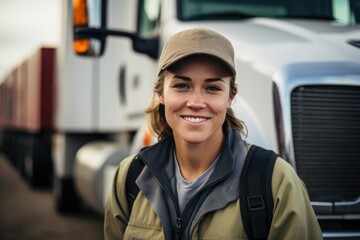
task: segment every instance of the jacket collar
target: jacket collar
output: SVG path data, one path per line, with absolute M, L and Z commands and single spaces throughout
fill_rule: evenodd
M 175 144 L 172 136 L 163 140 L 152 146 L 141 151 L 139 155 L 146 165 L 154 175 L 162 181 L 169 182 L 174 176 L 174 155 Z M 221 154 L 218 161 L 216 169 L 210 178 L 210 182 L 217 179 L 221 178 L 230 173 L 234 171 L 235 165 L 234 155 L 236 156 L 237 152 L 236 150 L 236 146 L 234 146 L 234 140 L 240 137 L 238 133 L 234 130 L 227 132 L 225 136 L 225 140 L 223 144 Z
M 176 182 L 174 171 L 174 151 L 175 145 L 172 137 L 169 137 L 156 144 L 141 151 L 138 155 L 146 165 L 143 171 L 139 176 L 136 182 L 139 187 L 159 217 L 163 225 L 167 237 L 171 239 L 174 222 L 173 222 L 176 217 L 177 200 L 173 193 Z M 204 188 L 214 186 L 214 188 L 198 210 L 192 218 L 192 224 L 187 225 L 190 229 L 185 230 L 185 240 L 188 236 L 201 217 L 208 212 L 223 208 L 229 203 L 237 199 L 239 195 L 238 191 L 239 187 L 241 170 L 246 156 L 246 150 L 245 143 L 241 138 L 240 134 L 234 130 L 225 133 L 225 140 L 223 144 L 221 153 L 214 172 L 210 177 Z M 170 204 L 175 204 L 174 208 L 166 208 Z

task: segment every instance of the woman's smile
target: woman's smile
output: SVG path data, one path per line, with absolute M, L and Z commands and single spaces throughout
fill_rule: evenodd
M 201 123 L 205 122 L 210 118 L 198 116 L 180 116 L 188 122 L 193 123 Z

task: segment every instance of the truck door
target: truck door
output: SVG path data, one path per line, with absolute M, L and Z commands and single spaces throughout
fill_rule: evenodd
M 153 84 L 157 74 L 157 60 L 144 54 L 140 54 L 134 51 L 133 50 L 129 57 L 126 72 L 127 77 L 125 82 L 125 91 L 121 97 L 126 103 L 127 107 L 126 112 L 129 121 L 143 121 L 144 113 L 144 109 L 149 105 L 152 95 Z M 139 0 L 136 10 L 137 14 L 132 15 L 135 21 L 137 33 L 139 37 L 146 39 L 152 38 L 157 39 L 159 34 L 160 11 L 161 7 L 161 0 Z

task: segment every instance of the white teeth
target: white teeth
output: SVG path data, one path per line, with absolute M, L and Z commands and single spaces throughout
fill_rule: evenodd
M 188 121 L 196 123 L 206 120 L 206 118 L 199 118 L 195 117 L 197 118 L 193 117 L 184 117 L 184 119 L 186 119 Z

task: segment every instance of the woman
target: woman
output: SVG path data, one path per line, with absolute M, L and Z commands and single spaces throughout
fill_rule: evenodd
M 234 51 L 230 42 L 220 34 L 206 29 L 191 29 L 175 34 L 165 45 L 159 60 L 159 74 L 155 84 L 153 101 L 147 111 L 150 126 L 159 139 L 158 143 L 141 151 L 137 156 L 146 165 L 135 181 L 140 190 L 130 210 L 126 197 L 125 183 L 128 170 L 134 156 L 128 158 L 122 161 L 116 174 L 113 187 L 105 211 L 105 239 L 248 239 L 243 228 L 239 204 L 239 184 L 241 170 L 249 147 L 242 139 L 243 123 L 235 117 L 230 106 L 237 92 L 235 82 Z M 268 239 L 322 239 L 319 226 L 309 201 L 305 187 L 290 165 L 278 157 L 275 164 L 272 182 L 272 189 L 274 201 L 273 219 L 269 232 Z

